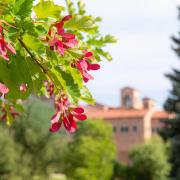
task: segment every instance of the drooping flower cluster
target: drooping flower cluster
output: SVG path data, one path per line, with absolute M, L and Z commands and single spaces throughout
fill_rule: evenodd
M 62 124 L 64 125 L 65 129 L 71 133 L 75 132 L 77 128 L 77 121 L 82 121 L 87 119 L 86 115 L 84 113 L 84 109 L 81 107 L 74 107 L 76 108 L 71 107 L 69 102 L 67 96 L 63 94 L 62 94 L 55 100 L 55 103 L 56 113 L 52 116 L 51 120 L 51 124 L 50 131 L 53 132 L 57 132 L 60 128 Z
M 13 119 L 15 119 L 18 115 L 19 117 L 19 113 L 14 111 L 14 107 L 11 105 L 9 109 L 9 112 Z M 0 120 L 5 121 L 7 120 L 8 114 L 7 110 L 4 108 L 2 108 L 1 112 L 3 113 L 1 117 L 0 116 Z
M 51 97 L 54 93 L 54 85 L 52 81 L 46 81 L 45 80 L 44 85 L 48 93 L 48 96 Z
M 63 27 L 64 26 L 64 22 L 69 20 L 73 17 L 70 15 L 67 16 L 65 16 L 61 21 L 56 23 L 55 26 L 55 28 L 53 27 L 49 30 L 47 40 L 51 50 L 55 50 L 56 51 L 61 55 L 63 56 L 65 52 L 65 49 L 71 48 L 75 47 L 78 43 L 79 42 L 75 39 L 75 35 L 67 32 L 66 33 Z
M 8 52 L 11 52 L 12 54 L 16 54 L 16 52 L 12 45 L 11 44 L 6 42 L 3 34 L 3 28 L 0 24 L 0 56 L 6 60 L 8 61 L 9 59 Z
M 15 118 L 20 114 L 14 111 L 14 107 L 12 105 L 9 107 L 9 111 L 7 112 L 8 111 L 4 108 L 5 102 L 3 102 L 2 105 L 2 110 L 1 108 L 2 116 L 1 115 L 0 120 L 4 121 L 7 120 L 8 114 L 8 113 L 14 118 Z M 9 92 L 9 89 L 5 84 L 1 83 L 0 84 L 0 92 L 1 100 L 5 101 L 4 100 L 4 96 Z
M 93 76 L 88 73 L 88 71 L 92 70 L 96 70 L 100 69 L 100 65 L 98 64 L 93 64 L 89 62 L 89 60 L 93 55 L 93 53 L 91 52 L 86 51 L 83 53 L 85 53 L 82 59 L 80 59 L 75 63 L 75 67 L 79 70 L 83 78 L 84 82 L 88 82 L 90 80 L 94 79 Z

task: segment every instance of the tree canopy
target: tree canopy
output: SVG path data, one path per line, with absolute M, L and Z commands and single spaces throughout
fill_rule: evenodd
M 49 179 L 50 175 L 57 172 L 60 173 L 62 170 L 63 162 L 63 154 L 67 146 L 66 145 L 68 142 L 68 136 L 65 137 L 65 132 L 61 130 L 60 134 L 53 134 L 48 131 L 47 132 L 49 124 L 47 120 L 51 115 L 53 108 L 45 103 L 35 99 L 31 100 L 25 105 L 26 113 L 17 118 L 10 129 L 4 128 L 4 124 L 0 124 L 0 156 L 1 154 L 0 163 L 0 179 L 7 180 L 25 180 L 23 179 L 32 180 L 40 180 Z
M 165 127 L 161 132 L 162 137 L 165 139 L 170 141 L 171 145 L 171 152 L 169 160 L 172 165 L 172 170 L 169 176 L 173 179 L 180 179 L 180 160 L 179 162 L 180 156 L 180 69 L 176 67 L 171 70 L 173 71 L 165 75 L 170 81 L 172 86 L 169 92 L 168 98 L 167 99 L 164 105 L 165 110 L 169 112 L 173 113 L 177 116 L 173 119 L 164 121 L 165 125 Z M 179 58 L 180 56 L 180 40 L 179 36 L 174 36 L 172 37 L 173 45 L 173 49 Z M 180 19 L 180 9 L 178 9 L 179 13 L 179 21 Z
M 65 156 L 64 161 L 65 168 L 64 172 L 68 177 L 68 179 L 81 180 L 110 180 L 113 173 L 113 167 L 115 156 L 116 156 L 115 145 L 112 138 L 112 129 L 111 125 L 107 124 L 103 121 L 99 120 L 91 120 L 81 125 L 79 131 L 73 136 L 73 140 L 68 144 L 68 148 L 64 155 Z
M 144 144 L 140 145 L 137 145 L 129 154 L 131 162 L 130 165 L 125 165 L 118 163 L 115 164 L 114 171 L 114 179 L 121 180 L 141 180 L 139 179 L 148 180 L 167 180 L 170 170 L 170 165 L 168 162 L 168 150 L 167 146 L 159 137 L 155 137 L 149 141 Z

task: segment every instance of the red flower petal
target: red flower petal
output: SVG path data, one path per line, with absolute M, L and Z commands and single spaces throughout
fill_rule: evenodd
M 9 61 L 9 58 L 7 54 L 3 55 L 4 54 L 0 54 L 1 57 L 7 61 Z
M 75 108 L 73 110 L 74 112 L 79 114 L 84 113 L 84 109 L 80 107 Z
M 49 130 L 52 132 L 57 132 L 60 128 L 62 123 L 61 122 L 57 122 L 53 124 L 52 124 Z
M 8 49 L 11 53 L 16 54 L 16 52 L 14 48 L 11 44 L 7 43 L 9 44 L 6 44 L 7 51 Z
M 64 49 L 63 44 L 61 41 L 58 41 L 57 44 L 57 50 L 63 57 L 64 53 Z
M 78 43 L 78 41 L 74 39 L 71 39 L 67 42 L 63 42 L 63 44 L 64 44 L 66 48 L 74 48 Z
M 4 33 L 3 32 L 3 28 L 4 27 L 0 26 L 0 34 Z
M 58 42 L 58 38 L 56 37 L 55 37 L 50 41 L 48 42 L 50 43 L 48 43 L 50 47 L 52 47 Z
M 84 114 L 75 114 L 74 117 L 77 118 L 77 119 L 82 121 L 87 119 L 87 116 Z
M 92 75 L 91 75 L 85 71 L 84 71 L 82 75 L 83 75 L 83 79 L 84 79 L 86 83 L 86 80 L 93 80 L 94 79 Z
M 90 64 L 89 62 L 88 66 L 88 70 L 96 70 L 100 69 L 100 65 L 98 64 Z
M 88 58 L 94 55 L 93 54 L 92 52 L 91 52 L 85 52 L 87 53 L 83 56 Z
M 63 21 L 67 21 L 71 19 L 72 17 L 72 15 L 68 15 L 66 16 L 61 20 Z
M 5 87 L 7 86 L 1 83 L 0 84 L 0 93 L 5 94 L 7 94 L 9 91 L 8 87 Z
M 57 32 L 59 35 L 65 34 L 64 33 L 64 28 L 63 30 L 64 23 L 65 22 L 61 21 L 60 22 L 56 24 Z
M 70 133 L 74 133 L 77 129 L 77 125 L 75 121 L 74 120 L 71 122 L 71 126 L 69 130 Z
M 70 33 L 65 33 L 61 35 L 63 36 L 62 37 L 66 39 L 75 39 L 75 35 Z
M 86 71 L 88 67 L 88 62 L 85 60 L 81 60 L 80 63 L 81 68 Z
M 70 123 L 67 118 L 64 117 L 63 120 L 64 127 L 69 131 L 71 126 Z
M 60 114 L 62 113 L 59 112 L 55 114 L 51 117 L 51 123 L 55 123 L 59 121 L 60 117 Z

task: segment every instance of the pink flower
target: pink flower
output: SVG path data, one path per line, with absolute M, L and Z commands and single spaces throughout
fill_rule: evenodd
M 50 81 L 45 81 L 44 84 L 49 96 L 52 96 L 54 93 L 54 84 Z
M 66 96 L 65 95 L 62 95 L 56 100 L 55 105 L 56 109 L 56 113 L 52 116 L 51 120 L 51 124 L 50 131 L 52 132 L 56 132 L 60 129 L 62 122 L 65 128 L 68 132 L 72 133 L 76 131 L 78 127 L 76 122 L 79 121 L 83 121 L 87 119 L 87 117 L 84 113 L 84 109 L 81 107 L 71 108 L 68 100 Z
M 88 82 L 90 80 L 94 79 L 93 76 L 92 76 L 87 72 L 91 70 L 96 70 L 100 69 L 100 65 L 98 64 L 92 64 L 87 60 L 94 54 L 91 52 L 85 51 L 85 56 L 84 54 L 83 58 L 78 60 L 75 65 L 80 72 L 83 78 L 84 82 Z
M 64 17 L 60 22 L 56 23 L 56 26 L 58 34 L 61 35 L 65 33 L 63 32 L 65 32 L 63 28 L 64 24 L 64 22 L 69 20 L 73 17 L 70 15 L 68 15 Z
M 70 33 L 65 32 L 64 27 L 63 29 L 64 23 L 64 22 L 69 20 L 73 17 L 70 15 L 66 16 L 61 20 L 62 21 L 56 23 L 55 25 L 57 32 L 54 32 L 54 29 L 50 29 L 48 33 L 49 38 L 48 36 L 47 40 L 48 42 L 51 50 L 55 50 L 56 51 L 61 55 L 63 56 L 65 52 L 65 49 L 72 48 L 74 48 L 78 43 L 79 42 L 75 39 L 75 35 Z
M 4 95 L 8 93 L 9 91 L 8 87 L 2 83 L 0 83 L 0 93 Z
M 50 48 L 52 50 L 56 50 L 59 54 L 63 56 L 64 54 L 64 50 L 66 49 L 64 49 L 62 41 L 60 40 L 56 37 L 55 36 L 52 40 L 52 41 L 49 42 Z
M 20 85 L 20 91 L 22 92 L 26 92 L 27 90 L 27 84 L 23 83 Z
M 12 45 L 11 44 L 6 42 L 4 38 L 3 32 L 3 28 L 4 27 L 0 26 L 0 56 L 6 60 L 8 61 L 9 59 L 7 52 L 9 51 L 10 52 L 13 54 L 16 54 L 16 52 Z
M 60 129 L 62 122 L 55 122 L 57 123 L 53 123 L 50 128 L 51 133 L 52 132 L 56 132 Z

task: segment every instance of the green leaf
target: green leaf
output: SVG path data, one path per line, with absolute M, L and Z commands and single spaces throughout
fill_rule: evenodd
M 74 5 L 71 0 L 66 0 L 66 4 L 68 9 L 68 13 L 71 14 L 75 14 L 75 12 L 76 10 Z
M 78 15 L 74 15 L 72 19 L 65 23 L 64 27 L 73 30 L 81 31 L 90 33 L 94 34 L 93 33 L 97 32 L 98 28 L 98 27 L 95 23 L 94 18 L 93 20 L 92 16 L 86 16 Z
M 66 68 L 67 71 L 70 72 L 71 75 L 74 81 L 79 87 L 80 88 L 84 87 L 83 86 L 83 81 L 82 76 L 79 71 L 75 68 L 73 68 L 69 66 L 69 67 Z
M 109 43 L 116 43 L 117 41 L 117 40 L 114 36 L 108 35 L 105 36 L 100 38 L 99 38 L 95 36 L 95 37 L 88 39 L 87 43 L 94 46 L 103 47 L 107 45 Z
M 109 52 L 106 52 L 99 48 L 96 48 L 96 53 L 103 57 L 109 61 L 113 60 L 112 59 L 112 57 Z
M 23 41 L 26 45 L 27 47 L 36 52 L 43 53 L 45 51 L 45 47 L 41 41 L 34 37 L 26 33 L 27 34 L 23 35 Z
M 14 14 L 22 18 L 25 18 L 31 15 L 33 3 L 33 0 L 16 0 L 14 4 L 13 11 L 14 9 Z
M 35 8 L 33 8 L 36 14 L 37 18 L 45 18 L 50 17 L 54 18 L 59 19 L 60 15 L 60 14 L 64 9 L 64 7 L 54 4 L 52 1 L 46 1 L 42 0 L 35 6 L 33 7 Z
M 78 58 L 82 58 L 84 54 L 83 54 L 82 50 L 76 49 L 67 49 L 67 53 L 68 51 L 73 57 L 77 59 Z
M 8 94 L 7 93 L 6 98 L 12 102 L 16 102 L 17 99 L 26 99 L 31 93 L 35 93 L 37 94 L 43 85 L 43 82 L 45 78 L 44 74 L 38 65 L 29 57 L 25 58 L 18 52 L 17 52 L 16 56 L 12 56 L 10 64 L 7 64 L 1 57 L 0 60 L 0 82 L 4 83 L 9 89 L 10 90 Z M 23 92 L 20 91 L 20 85 L 23 83 L 27 84 L 27 91 L 23 93 Z
M 102 40 L 104 43 L 117 43 L 117 38 L 113 37 L 115 36 L 109 35 L 107 35 L 103 37 Z
M 78 102 L 78 100 L 81 94 L 80 95 L 80 90 L 77 83 L 75 83 L 73 78 L 71 74 L 69 72 L 65 71 L 64 72 L 61 68 L 57 67 L 56 70 L 58 71 L 60 75 L 64 80 L 66 84 L 66 89 L 69 96 L 71 102 L 75 104 L 79 103 Z
M 91 94 L 89 90 L 86 86 L 83 86 L 83 90 L 82 88 L 81 93 L 82 94 L 80 98 L 80 99 L 89 104 L 94 104 L 95 102 L 95 100 Z
M 86 11 L 85 10 L 85 3 L 81 0 L 79 2 L 78 0 L 78 4 L 79 12 L 77 12 L 81 15 L 84 15 Z

